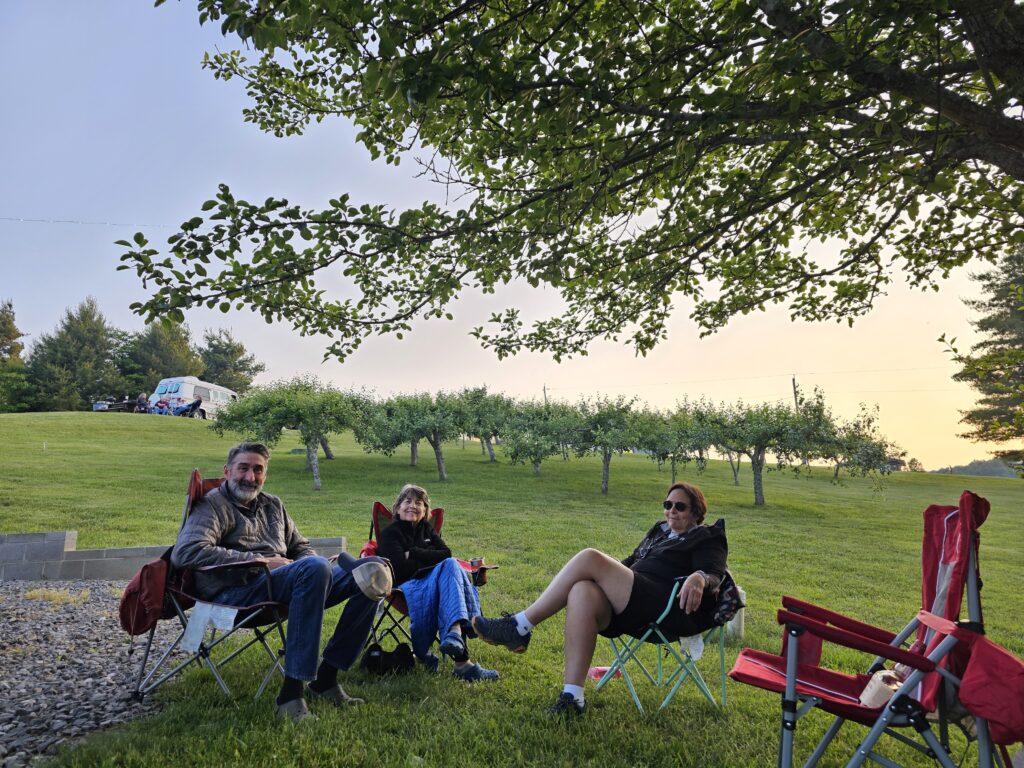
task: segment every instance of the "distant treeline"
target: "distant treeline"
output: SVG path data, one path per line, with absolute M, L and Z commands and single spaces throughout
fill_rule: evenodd
M 1011 477 L 1018 477 L 1017 472 L 1007 463 L 999 459 L 980 460 L 979 458 L 965 465 L 952 466 L 942 469 L 932 470 L 933 473 L 944 474 L 980 476 Z
M 193 375 L 242 393 L 265 367 L 224 329 L 205 331 L 202 344 L 194 344 L 187 325 L 157 322 L 136 333 L 119 329 L 107 322 L 93 298 L 89 297 L 74 309 L 67 309 L 54 331 L 37 336 L 27 353 L 21 339 L 25 336 L 16 325 L 12 301 L 0 301 L 0 412 L 88 410 L 93 402 L 109 397 L 134 399 L 139 393 L 151 394 L 160 379 L 171 376 Z

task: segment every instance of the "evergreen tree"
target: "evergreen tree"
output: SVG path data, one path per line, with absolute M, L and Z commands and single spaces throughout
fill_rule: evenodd
M 24 334 L 18 328 L 15 321 L 15 314 L 12 301 L 8 299 L 0 302 L 0 365 L 5 365 L 14 362 L 21 362 L 21 352 L 25 347 L 19 340 Z
M 21 355 L 24 345 L 18 340 L 25 335 L 16 325 L 13 304 L 11 300 L 0 301 L 0 413 L 25 410 L 28 406 L 26 401 L 27 393 L 26 371 Z
M 254 354 L 248 354 L 245 345 L 233 338 L 229 330 L 221 328 L 216 331 L 208 330 L 204 333 L 204 347 L 199 351 L 205 366 L 205 379 L 240 393 L 249 389 L 255 377 L 266 370 L 266 366 L 256 360 Z
M 118 364 L 129 390 L 133 395 L 142 392 L 151 393 L 160 379 L 172 376 L 190 375 L 200 377 L 204 376 L 205 364 L 199 353 L 193 348 L 188 327 L 181 324 L 154 322 L 139 333 L 126 335 L 118 351 Z
M 109 325 L 92 297 L 88 297 L 74 310 L 66 309 L 64 317 L 53 333 L 41 335 L 30 351 L 27 364 L 28 383 L 31 389 L 32 406 L 40 410 L 77 410 L 88 409 L 92 401 L 108 396 L 126 394 L 125 383 L 115 364 L 115 355 L 118 339 L 118 331 Z
M 976 276 L 986 294 L 985 298 L 964 302 L 982 315 L 971 324 L 985 337 L 972 347 L 969 355 L 956 355 L 963 368 L 952 378 L 968 383 L 981 394 L 977 406 L 963 413 L 961 421 L 970 428 L 963 436 L 973 440 L 1003 443 L 1024 438 L 1024 305 L 1024 248 L 1002 258 L 995 268 Z M 1019 461 L 1024 457 L 1024 451 L 1017 448 L 995 452 L 998 457 Z

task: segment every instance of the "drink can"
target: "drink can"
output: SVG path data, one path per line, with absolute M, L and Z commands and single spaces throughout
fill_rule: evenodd
M 479 586 L 486 584 L 487 577 L 486 574 L 486 570 L 481 568 L 484 564 L 484 557 L 475 557 L 470 560 L 471 567 L 473 570 L 473 581 L 474 585 Z

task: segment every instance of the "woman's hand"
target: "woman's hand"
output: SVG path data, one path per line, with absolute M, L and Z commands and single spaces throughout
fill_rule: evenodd
M 700 605 L 707 582 L 705 575 L 700 571 L 696 571 L 689 576 L 684 582 L 679 594 L 679 606 L 685 613 L 690 614 L 697 610 Z

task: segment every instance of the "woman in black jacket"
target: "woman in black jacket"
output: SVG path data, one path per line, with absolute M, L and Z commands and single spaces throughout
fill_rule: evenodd
M 614 637 L 624 634 L 639 634 L 662 613 L 677 578 L 686 577 L 680 590 L 678 605 L 662 624 L 663 629 L 680 637 L 696 634 L 712 624 L 716 591 L 726 571 L 727 547 L 723 519 L 710 526 L 703 525 L 708 506 L 700 489 L 689 483 L 672 484 L 663 503 L 665 519 L 651 527 L 633 553 L 621 562 L 597 549 L 586 549 L 573 556 L 542 593 L 525 611 L 497 619 L 475 618 L 472 625 L 477 635 L 489 643 L 503 645 L 514 652 L 525 652 L 534 626 L 565 609 L 565 684 L 561 696 L 550 709 L 551 713 L 584 712 L 583 684 L 592 659 L 598 634 Z
M 394 504 L 394 521 L 381 531 L 377 554 L 390 560 L 395 576 L 395 586 L 400 586 L 407 605 L 414 651 L 419 658 L 424 659 L 435 635 L 441 634 L 440 650 L 454 660 L 454 676 L 466 681 L 493 680 L 499 676 L 497 671 L 484 668 L 470 660 L 466 644 L 466 634 L 471 631 L 470 621 L 480 614 L 479 597 L 467 574 L 427 519 L 430 503 L 427 492 L 419 486 L 405 485 Z

